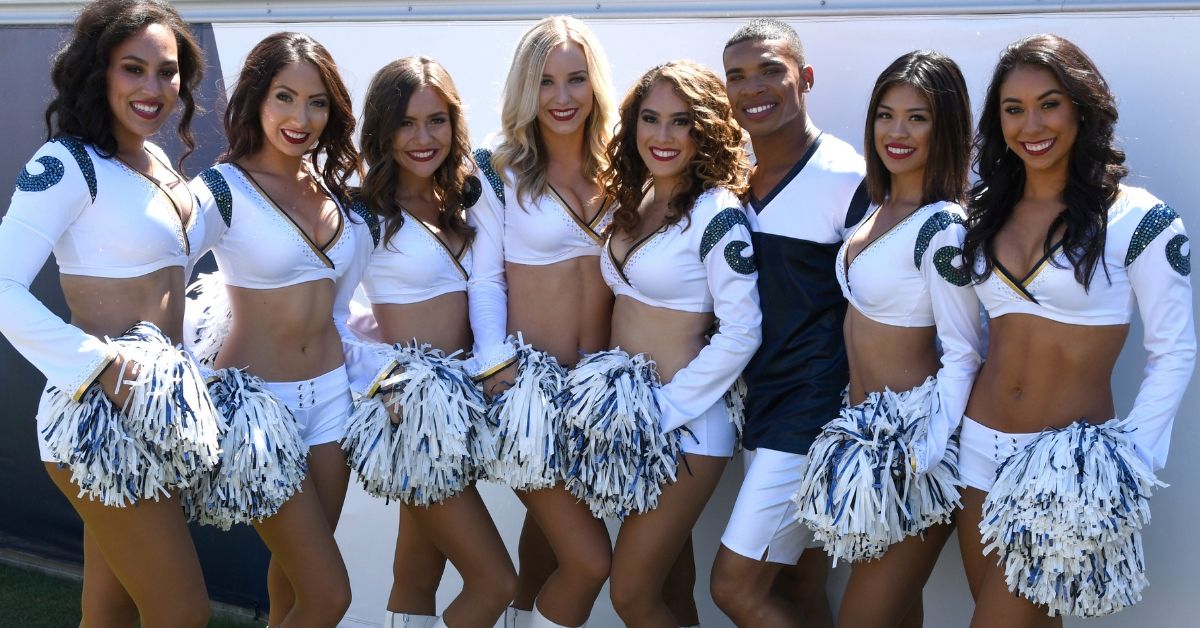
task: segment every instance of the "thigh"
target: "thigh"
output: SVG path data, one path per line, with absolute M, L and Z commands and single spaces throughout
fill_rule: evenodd
M 1050 617 L 1045 608 L 1038 606 L 1008 590 L 1002 566 L 990 563 L 985 569 L 976 599 L 976 605 L 970 626 L 974 628 L 1062 628 L 1062 617 Z
M 615 585 L 618 580 L 628 578 L 643 582 L 660 592 L 668 574 L 686 543 L 695 524 L 715 488 L 728 461 L 725 457 L 687 455 L 679 465 L 678 481 L 663 488 L 657 508 L 649 512 L 628 516 L 622 524 L 614 550 L 612 576 Z
M 427 507 L 403 507 L 409 516 L 417 523 L 421 534 L 431 542 L 439 552 L 449 558 L 466 582 L 478 578 L 503 577 L 515 571 L 506 548 L 476 487 L 470 486 L 460 494 L 440 504 Z
M 604 522 L 594 517 L 586 505 L 565 489 L 560 483 L 552 488 L 528 492 L 517 492 L 518 496 L 525 505 L 548 541 L 559 563 L 573 556 L 586 557 L 601 553 L 606 557 L 611 554 L 611 542 Z
M 856 627 L 883 626 L 898 626 L 907 613 L 920 600 L 923 588 L 933 569 L 942 548 L 953 529 L 950 524 L 940 524 L 927 529 L 922 536 L 912 536 L 894 545 L 879 559 L 855 564 L 845 591 L 839 615 L 839 625 Z
M 92 565 L 88 573 L 100 575 L 99 585 L 113 595 L 127 595 L 144 613 L 150 607 L 169 607 L 192 608 L 197 597 L 206 601 L 207 594 L 198 558 L 178 499 L 174 497 L 141 501 L 135 506 L 116 508 L 104 506 L 98 501 L 78 497 L 78 489 L 70 480 L 70 470 L 58 468 L 57 463 L 46 463 L 45 467 L 52 480 L 84 521 L 85 541 L 94 544 L 89 557 L 98 558 L 106 566 Z
M 961 556 L 969 587 L 973 598 L 978 600 L 985 573 L 989 565 L 996 565 L 995 557 L 984 556 L 979 527 L 983 503 L 986 498 L 986 493 L 973 487 L 965 487 L 961 494 L 963 507 L 956 515 L 956 526 Z
M 308 458 L 309 474 L 326 520 L 330 528 L 335 530 L 346 496 L 351 470 L 347 464 L 345 454 L 338 443 L 332 442 L 311 447 Z
M 138 610 L 135 603 L 110 567 L 93 535 L 85 523 L 83 534 L 83 561 L 82 626 L 136 626 L 138 619 Z
M 304 480 L 299 491 L 281 507 L 275 515 L 253 525 L 272 554 L 272 561 L 281 568 L 296 591 L 307 588 L 307 593 L 312 594 L 320 592 L 318 586 L 332 586 L 331 577 L 339 584 L 346 579 L 346 569 L 333 535 L 333 530 L 327 519 L 312 479 L 310 476 Z

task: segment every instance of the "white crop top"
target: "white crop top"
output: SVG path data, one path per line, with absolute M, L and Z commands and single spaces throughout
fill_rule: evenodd
M 965 230 L 965 213 L 959 205 L 948 202 L 936 202 L 918 209 L 861 249 L 854 259 L 846 263 L 848 242 L 879 208 L 872 208 L 839 249 L 836 259 L 836 275 L 843 294 L 854 309 L 876 322 L 901 327 L 928 327 L 936 325 L 942 351 L 940 367 L 936 375 L 936 401 L 926 437 L 915 446 L 919 472 L 923 472 L 936 465 L 944 456 L 948 439 L 960 422 L 985 349 L 986 340 L 979 316 L 979 304 L 970 286 L 947 281 L 939 273 L 952 271 L 948 264 L 958 252 Z
M 497 331 L 479 311 L 498 301 L 502 307 L 506 304 L 503 271 L 484 274 L 475 272 L 475 258 L 479 254 L 488 259 L 500 258 L 498 235 L 477 220 L 478 197 L 468 194 L 465 210 L 468 224 L 476 230 L 470 245 L 457 253 L 452 251 L 420 220 L 405 210 L 403 224 L 389 242 L 381 242 L 376 246 L 362 280 L 364 291 L 370 303 L 415 303 L 453 292 L 466 291 L 468 298 L 468 307 L 474 341 L 472 359 L 467 362 L 467 369 L 476 377 L 486 376 L 507 366 L 516 354 L 513 347 L 505 341 L 506 335 L 503 325 Z M 475 179 L 473 188 L 478 192 L 480 183 Z
M 1097 267 L 1087 292 L 1075 279 L 1073 270 L 1060 247 L 1053 248 L 1051 256 L 1062 268 L 1044 259 L 1024 278 L 1017 278 L 999 265 L 974 290 L 991 319 L 1018 312 L 1073 325 L 1106 325 L 1130 323 L 1135 302 L 1143 324 L 1143 345 L 1149 355 L 1139 391 L 1124 423 L 1134 429 L 1130 436 L 1141 457 L 1155 470 L 1162 468 L 1167 460 L 1171 427 L 1194 369 L 1196 346 L 1190 278 L 1190 245 L 1182 221 L 1174 210 L 1143 189 L 1121 186 L 1118 198 L 1108 209 L 1103 268 Z M 965 286 L 970 281 L 965 272 L 951 272 L 945 276 Z M 977 268 L 982 269 L 983 258 L 976 258 Z
M 60 319 L 30 293 L 29 286 L 52 251 L 62 274 L 121 279 L 135 278 L 175 265 L 188 271 L 204 238 L 205 226 L 198 206 L 194 202 L 188 224 L 184 226 L 173 200 L 157 183 L 116 159 L 101 157 L 94 148 L 72 138 L 61 136 L 42 145 L 17 178 L 15 191 L 0 232 L 0 331 L 47 379 L 49 384 L 79 397 L 114 356 L 105 342 Z M 161 149 L 147 142 L 146 150 L 165 167 L 171 168 Z
M 250 174 L 235 164 L 221 163 L 206 170 L 193 180 L 192 187 L 201 203 L 209 229 L 205 243 L 212 250 L 227 285 L 255 289 L 274 289 L 322 279 L 337 280 L 354 260 L 361 242 L 339 201 L 324 190 L 338 207 L 338 229 L 328 242 L 316 243 L 257 185 Z
M 759 306 L 756 269 L 751 243 L 751 223 L 736 195 L 723 187 L 705 192 L 698 198 L 688 217 L 678 223 L 656 231 L 634 244 L 622 263 L 616 260 L 611 247 L 611 235 L 601 259 L 601 272 L 615 295 L 629 297 L 652 306 L 691 312 L 713 312 L 719 322 L 718 330 L 699 354 L 670 381 L 656 391 L 664 431 L 673 430 L 700 416 L 734 384 L 760 344 L 762 315 Z

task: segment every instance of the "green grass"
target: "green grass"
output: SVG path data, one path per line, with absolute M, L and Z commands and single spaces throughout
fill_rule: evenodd
M 66 628 L 78 626 L 80 619 L 80 598 L 82 587 L 80 583 L 0 563 L 0 623 L 5 626 L 19 626 L 23 628 Z M 262 622 L 253 622 L 214 615 L 213 619 L 208 624 L 210 628 L 261 628 Z

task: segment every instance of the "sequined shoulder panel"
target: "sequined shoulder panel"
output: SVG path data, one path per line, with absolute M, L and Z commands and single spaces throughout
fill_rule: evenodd
M 378 246 L 381 236 L 381 231 L 379 219 L 367 206 L 361 199 L 354 199 L 350 206 L 350 212 L 363 220 L 368 227 L 374 246 Z
M 228 184 L 221 172 L 215 168 L 208 168 L 199 175 L 201 179 L 209 190 L 213 197 L 223 221 L 227 227 L 231 225 L 232 213 L 232 194 Z
M 1170 225 L 1179 216 L 1172 208 L 1160 202 L 1150 209 L 1142 218 L 1137 227 L 1131 240 L 1124 263 L 1127 267 L 1148 247 L 1150 243 Z
M 964 221 L 961 216 L 947 211 L 941 210 L 930 216 L 919 230 L 914 249 L 914 263 L 917 269 L 921 268 L 923 257 L 933 238 L 937 233 L 946 229 L 952 224 L 964 225 Z
M 699 253 L 702 262 L 715 245 L 737 225 L 744 225 L 749 231 L 752 227 L 742 209 L 735 208 L 725 208 L 713 217 L 703 233 Z M 740 274 L 747 275 L 756 272 L 756 266 L 753 258 L 742 257 L 741 252 L 751 245 L 747 242 L 740 240 L 734 240 L 727 244 L 724 250 L 724 256 L 731 269 Z
M 492 153 L 485 149 L 476 149 L 473 154 L 476 162 L 485 176 L 501 204 L 505 204 L 505 199 L 503 182 L 501 178 L 494 168 L 491 161 Z
M 465 180 L 462 192 L 462 205 L 464 209 L 468 209 L 474 206 L 478 201 L 482 194 L 482 185 L 478 177 L 472 175 L 468 175 Z
M 97 178 L 94 165 L 83 143 L 72 137 L 60 135 L 51 140 L 64 146 L 72 156 L 76 162 L 88 186 L 92 201 L 95 201 L 98 192 L 97 183 Z

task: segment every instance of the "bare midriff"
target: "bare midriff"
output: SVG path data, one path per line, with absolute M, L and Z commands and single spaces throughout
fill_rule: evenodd
M 138 322 L 146 321 L 154 324 L 167 336 L 177 342 L 181 340 L 185 297 L 183 267 L 166 267 L 135 278 L 107 278 L 60 274 L 60 284 L 71 313 L 71 323 L 85 332 L 98 337 L 118 337 Z
M 582 353 L 590 353 L 608 348 L 613 296 L 601 273 L 598 256 L 582 256 L 547 265 L 529 265 L 506 262 L 506 277 L 508 293 L 508 333 L 521 333 L 525 342 L 557 359 L 562 366 L 569 367 L 578 362 Z
M 619 347 L 631 355 L 642 353 L 654 360 L 661 383 L 665 384 L 671 381 L 677 373 L 691 362 L 707 344 L 707 335 L 712 329 L 715 318 L 711 312 L 690 312 L 659 307 L 649 305 L 627 296 L 618 296 L 614 307 L 612 321 L 612 346 Z
M 990 320 L 988 355 L 974 384 L 965 414 L 985 426 L 1005 433 L 1026 433 L 1037 432 L 1047 427 L 1064 427 L 1081 418 L 1093 423 L 1101 423 L 1114 417 L 1115 413 L 1111 389 L 1111 379 L 1116 360 L 1128 335 L 1129 325 L 1089 326 L 1066 324 L 1027 314 L 1008 314 Z
M 468 351 L 471 347 L 472 335 L 469 323 L 467 296 L 465 292 L 451 292 L 420 302 L 404 304 L 372 304 L 372 310 L 378 324 L 381 340 L 390 344 L 409 344 L 415 340 L 418 345 L 427 344 L 448 354 L 461 350 Z
M 332 321 L 332 307 L 336 288 L 331 280 L 322 279 L 285 287 L 269 289 L 228 288 L 233 320 L 231 330 L 216 360 L 216 367 L 241 367 L 269 382 L 284 382 L 308 380 L 333 370 L 345 363 L 340 337 Z
M 896 392 L 907 391 L 919 386 L 930 376 L 935 375 L 940 365 L 939 356 L 935 345 L 936 331 L 934 327 L 902 327 L 877 322 L 860 313 L 853 307 L 848 307 L 844 323 L 844 334 L 850 371 L 849 388 L 849 402 L 853 405 L 864 401 L 868 393 L 882 391 L 886 388 Z

